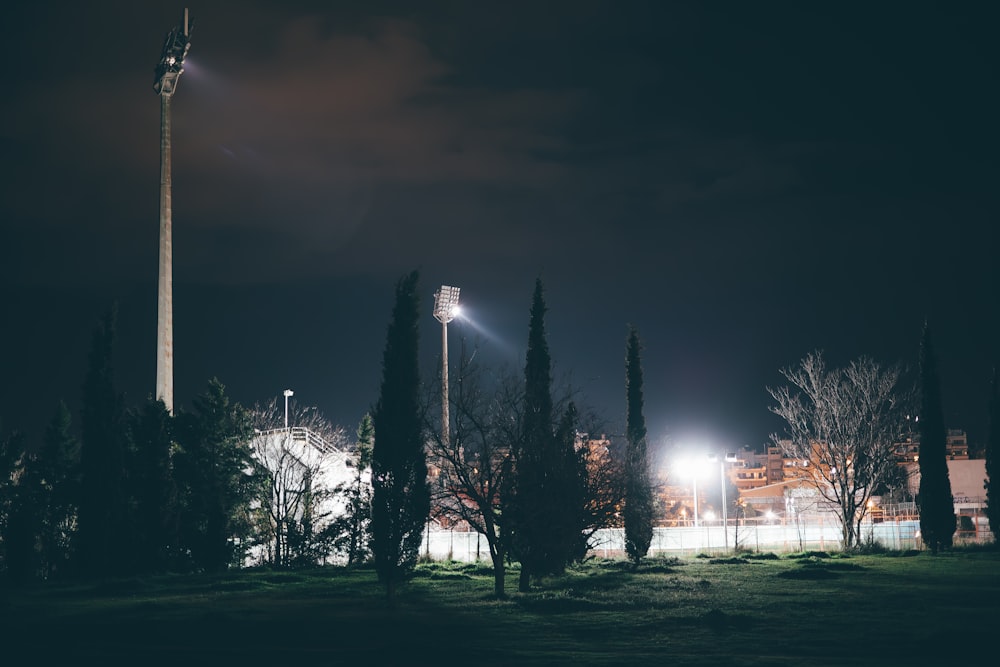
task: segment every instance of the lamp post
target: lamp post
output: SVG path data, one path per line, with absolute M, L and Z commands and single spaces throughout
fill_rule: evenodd
M 286 389 L 283 393 L 284 397 L 284 425 L 285 429 L 288 429 L 288 401 L 289 397 L 293 396 L 294 392 L 290 389 Z
M 679 462 L 679 466 L 682 476 L 691 478 L 692 482 L 692 488 L 694 500 L 693 505 L 693 515 L 695 528 L 699 526 L 698 504 L 698 496 L 697 479 L 704 473 L 707 460 L 699 458 L 693 459 L 686 459 Z
M 699 527 L 698 502 L 697 477 L 697 474 L 696 474 L 692 476 L 693 498 L 693 511 L 694 527 Z
M 720 466 L 720 478 L 722 505 L 722 523 L 724 538 L 725 551 L 728 552 L 728 525 L 727 508 L 725 463 L 734 463 L 737 459 L 735 453 L 727 452 L 724 456 L 718 459 Z M 710 462 L 717 460 L 714 455 L 709 458 Z
M 458 304 L 460 288 L 451 286 L 442 285 L 434 296 L 435 301 L 433 315 L 442 325 L 442 377 L 441 381 L 442 421 L 441 437 L 443 445 L 448 445 L 450 436 L 448 369 L 447 336 L 447 324 L 452 321 L 458 312 Z

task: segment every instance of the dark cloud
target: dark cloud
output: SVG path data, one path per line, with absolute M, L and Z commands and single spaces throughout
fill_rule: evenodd
M 207 2 L 192 8 L 195 24 L 189 61 L 172 104 L 178 396 L 191 396 L 214 373 L 250 402 L 289 382 L 342 422 L 356 420 L 377 389 L 379 350 L 395 278 L 415 267 L 422 269 L 428 299 L 438 281 L 458 285 L 498 358 L 517 365 L 535 275 L 549 286 L 553 356 L 618 421 L 625 322 L 637 323 L 645 340 L 650 421 L 655 430 L 708 428 L 757 445 L 770 425 L 764 386 L 781 380 L 776 370 L 822 347 L 840 364 L 863 352 L 889 360 L 912 359 L 924 316 L 938 323 L 951 424 L 983 437 L 980 392 L 998 340 L 996 73 L 985 9 L 912 3 L 905 8 L 732 3 L 707 6 L 639 0 L 490 4 L 377 0 L 369 2 Z M 178 8 L 108 1 L 95 8 L 71 3 L 24 3 L 6 11 L 12 29 L 0 48 L 12 71 L 0 107 L 0 273 L 4 311 L 24 324 L 2 360 L 6 387 L 0 405 L 24 405 L 15 386 L 31 387 L 42 404 L 78 390 L 82 359 L 71 363 L 104 304 L 117 297 L 123 308 L 123 383 L 140 397 L 152 383 L 160 109 L 151 76 L 165 32 L 178 21 Z M 36 372 L 55 345 L 61 371 Z

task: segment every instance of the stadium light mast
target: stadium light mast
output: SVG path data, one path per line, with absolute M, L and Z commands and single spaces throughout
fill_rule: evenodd
M 443 285 L 434 295 L 435 302 L 433 315 L 442 325 L 442 388 L 441 392 L 442 406 L 442 428 L 441 435 L 443 444 L 448 445 L 450 438 L 448 362 L 447 325 L 458 313 L 458 305 L 460 288 Z
M 160 141 L 159 263 L 158 284 L 158 314 L 156 384 L 155 398 L 163 401 L 169 413 L 173 413 L 173 341 L 172 318 L 172 220 L 170 100 L 174 93 L 180 76 L 183 71 L 183 61 L 189 49 L 191 25 L 187 8 L 185 8 L 183 23 L 173 28 L 166 36 L 160 61 L 155 68 L 153 88 L 160 98 L 161 106 Z

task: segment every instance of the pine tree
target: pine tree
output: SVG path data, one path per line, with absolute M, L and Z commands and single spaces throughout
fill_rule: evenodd
M 162 400 L 149 399 L 138 411 L 131 414 L 129 420 L 132 449 L 131 454 L 131 496 L 134 501 L 134 514 L 136 542 L 136 570 L 149 572 L 161 572 L 169 570 L 171 555 L 177 553 L 179 548 L 177 495 L 173 475 L 173 419 Z
M 37 578 L 48 579 L 58 570 L 67 569 L 76 520 L 75 495 L 77 488 L 75 477 L 78 473 L 78 449 L 76 441 L 69 432 L 70 414 L 64 403 L 60 403 L 56 413 L 47 430 L 41 449 L 34 453 L 22 451 L 16 462 L 16 470 L 11 479 L 15 481 L 4 538 L 7 554 L 7 567 L 11 580 L 23 583 Z
M 88 368 L 83 387 L 81 462 L 81 492 L 79 506 L 79 543 L 83 570 L 97 576 L 106 576 L 119 571 L 128 558 L 130 537 L 124 527 L 128 525 L 123 424 L 123 401 L 115 391 L 113 379 L 113 355 L 117 310 L 115 305 L 104 317 L 101 324 L 93 334 Z
M 986 492 L 986 512 L 994 541 L 1000 543 L 1000 391 L 998 369 L 994 368 L 991 384 L 991 389 L 989 403 L 989 429 L 986 447 L 986 478 L 984 482 L 984 488 Z
M 7 585 L 18 586 L 26 583 L 33 578 L 36 561 L 35 539 L 38 520 L 34 510 L 37 502 L 36 486 L 30 457 L 25 448 L 25 439 L 22 433 L 15 432 L 0 440 L 0 575 L 0 591 Z
M 627 437 L 625 463 L 625 495 L 623 513 L 626 553 L 634 565 L 638 566 L 640 560 L 647 554 L 652 540 L 654 507 L 646 440 L 647 432 L 643 412 L 643 379 L 640 356 L 641 347 L 637 329 L 630 327 L 626 348 L 626 388 L 627 410 L 626 423 Z
M 349 494 L 347 517 L 348 536 L 347 553 L 349 566 L 361 561 L 368 550 L 368 536 L 371 514 L 371 488 L 365 481 L 365 472 L 370 469 L 375 435 L 371 414 L 365 414 L 357 429 L 357 440 L 358 458 L 356 464 L 355 476 Z
M 376 435 L 372 458 L 373 501 L 372 506 L 372 545 L 376 571 L 389 599 L 394 600 L 397 588 L 411 573 L 416 563 L 423 532 L 430 509 L 430 491 L 428 483 L 419 394 L 420 384 L 418 361 L 419 322 L 418 272 L 414 271 L 397 282 L 391 321 L 388 328 L 383 359 L 383 373 L 379 398 L 373 413 L 373 422 Z
M 65 402 L 60 401 L 46 431 L 39 455 L 40 474 L 46 493 L 43 510 L 43 524 L 40 541 L 43 574 L 46 579 L 65 573 L 69 569 L 77 530 L 77 502 L 80 484 L 80 444 L 71 432 L 71 414 Z
M 920 366 L 921 388 L 921 410 L 918 423 L 920 439 L 918 460 L 920 473 L 919 496 L 920 527 L 922 539 L 936 554 L 941 548 L 951 548 L 956 523 L 947 463 L 946 444 L 946 434 L 940 390 L 940 379 L 930 333 L 929 326 L 925 323 L 922 337 Z
M 195 567 L 209 571 L 222 571 L 237 561 L 236 542 L 243 543 L 251 528 L 240 521 L 245 517 L 244 507 L 250 502 L 254 490 L 253 481 L 245 471 L 254 469 L 249 443 L 252 432 L 249 412 L 239 404 L 231 402 L 222 383 L 214 377 L 209 383 L 206 392 L 193 400 L 194 412 L 178 414 L 175 421 L 176 432 L 183 453 L 176 457 L 175 478 L 180 488 L 182 508 L 181 531 L 184 549 L 189 551 Z

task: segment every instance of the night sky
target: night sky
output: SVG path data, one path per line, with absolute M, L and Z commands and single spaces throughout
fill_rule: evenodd
M 534 280 L 543 279 L 554 377 L 579 389 L 581 401 L 604 415 L 609 433 L 622 433 L 625 409 L 624 364 L 627 324 L 637 325 L 644 346 L 645 412 L 653 445 L 696 438 L 714 447 L 759 446 L 780 426 L 765 387 L 784 384 L 779 370 L 820 349 L 833 367 L 867 354 L 884 363 L 916 364 L 921 327 L 928 318 L 939 354 L 947 426 L 967 430 L 974 445 L 985 440 L 988 381 L 1000 353 L 1000 276 L 998 272 L 998 44 L 992 3 L 567 2 L 366 2 L 191 2 L 192 47 L 173 102 L 173 166 L 175 397 L 180 410 L 217 375 L 234 399 L 248 405 L 280 396 L 285 388 L 351 432 L 378 396 L 383 348 L 397 279 L 415 268 L 421 271 L 421 371 L 429 383 L 437 372 L 441 325 L 432 318 L 433 293 L 440 284 L 459 285 L 468 320 L 452 323 L 449 352 L 456 360 L 463 336 L 489 367 L 522 370 Z M 153 393 L 155 374 L 160 104 L 151 84 L 165 34 L 182 18 L 184 4 L 167 2 L 38 3 L 5 8 L 0 105 L 0 314 L 0 414 L 5 432 L 17 428 L 37 441 L 61 397 L 77 417 L 89 341 L 101 314 L 118 302 L 117 381 L 132 406 Z

